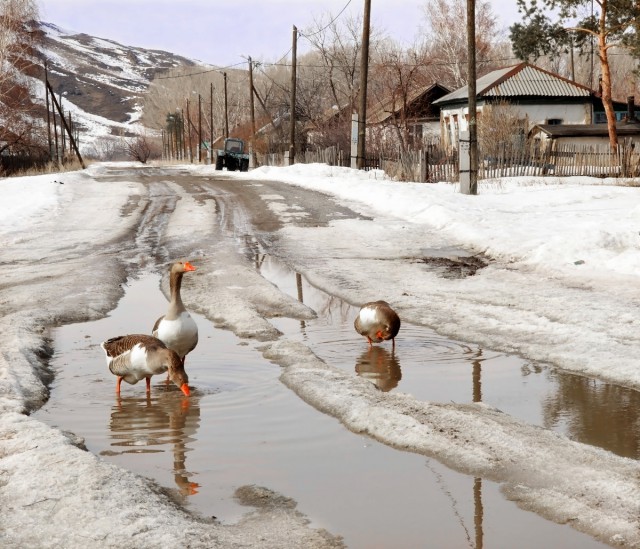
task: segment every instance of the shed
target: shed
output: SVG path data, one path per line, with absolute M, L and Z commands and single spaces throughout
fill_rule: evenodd
M 544 142 L 554 142 L 558 144 L 595 145 L 609 145 L 609 139 L 607 124 L 580 124 L 560 125 L 538 124 L 532 128 L 530 134 L 533 138 L 537 138 Z M 617 123 L 617 135 L 620 140 L 627 139 L 631 139 L 634 141 L 640 141 L 640 122 L 629 122 L 623 121 Z

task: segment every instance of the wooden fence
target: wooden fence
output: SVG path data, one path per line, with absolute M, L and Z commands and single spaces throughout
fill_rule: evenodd
M 515 146 L 502 146 L 489 151 L 479 150 L 478 179 L 485 179 L 520 176 L 564 176 L 621 177 L 640 177 L 640 148 L 630 140 L 624 140 L 614 152 L 608 144 L 592 145 L 558 144 L 554 142 L 543 148 L 538 142 Z M 399 152 L 395 154 L 368 160 L 366 169 L 381 168 L 391 177 L 403 181 L 436 182 L 455 182 L 459 180 L 457 150 L 447 151 L 438 146 L 432 145 L 420 151 Z M 350 166 L 350 157 L 332 147 L 318 152 L 309 152 L 296 156 L 296 162 L 305 163 L 319 162 L 331 165 Z
M 529 175 L 542 176 L 550 175 L 561 176 L 626 177 L 636 177 L 640 175 L 640 153 L 631 140 L 624 140 L 613 152 L 608 144 L 594 145 L 562 144 L 553 143 L 544 149 L 535 143 L 525 147 L 505 149 L 498 154 L 488 155 L 480 153 L 479 179 L 513 176 L 525 176 Z

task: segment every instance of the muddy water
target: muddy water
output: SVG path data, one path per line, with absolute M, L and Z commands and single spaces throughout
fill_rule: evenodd
M 355 346 L 353 322 L 358 309 L 311 286 L 297 274 L 269 256 L 261 256 L 259 262 L 261 274 L 287 293 L 299 299 L 320 313 L 320 318 L 312 323 L 302 323 L 288 319 L 274 319 L 273 323 L 290 337 L 295 337 L 312 347 L 315 353 L 326 361 L 369 379 L 384 391 L 397 390 L 411 394 L 421 400 L 462 403 L 483 402 L 524 421 L 563 433 L 573 440 L 600 447 L 625 457 L 640 458 L 640 392 L 567 373 L 511 355 L 501 354 L 443 337 L 428 329 L 403 323 L 394 352 L 390 344 L 370 348 L 363 337 Z
M 337 421 L 312 409 L 279 382 L 280 368 L 263 360 L 252 344 L 244 343 L 228 332 L 215 329 L 206 319 L 195 314 L 201 341 L 186 361 L 193 395 L 187 399 L 173 386 L 167 387 L 159 375 L 148 398 L 143 385 L 124 385 L 121 397 L 115 396 L 115 379 L 107 369 L 99 343 L 107 337 L 125 333 L 148 332 L 156 317 L 165 312 L 158 276 L 148 273 L 129 283 L 125 296 L 110 316 L 100 321 L 66 326 L 56 330 L 54 366 L 56 374 L 49 403 L 35 415 L 40 419 L 84 438 L 88 449 L 102 458 L 146 476 L 175 492 L 189 510 L 230 523 L 247 511 L 231 497 L 236 488 L 249 483 L 266 486 L 298 501 L 298 509 L 309 517 L 312 525 L 343 536 L 349 548 L 482 547 L 600 547 L 604 546 L 567 526 L 550 523 L 504 499 L 495 483 L 458 474 L 425 457 L 391 449 L 345 430 Z M 376 383 L 383 390 L 399 390 L 435 400 L 471 401 L 481 399 L 529 421 L 544 423 L 551 413 L 554 427 L 569 430 L 572 418 L 591 403 L 575 404 L 565 413 L 558 396 L 559 378 L 549 370 L 439 337 L 427 330 L 405 324 L 393 355 L 385 348 L 369 351 L 365 341 L 353 336 L 354 309 L 308 286 L 302 279 L 265 256 L 260 266 L 263 275 L 302 299 L 320 313 L 317 321 L 304 323 L 281 319 L 273 322 L 290 337 L 303 339 L 318 355 Z M 543 402 L 557 402 L 548 412 Z

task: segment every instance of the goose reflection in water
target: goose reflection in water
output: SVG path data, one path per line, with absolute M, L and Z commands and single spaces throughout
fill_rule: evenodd
M 195 437 L 200 421 L 199 397 L 192 394 L 190 398 L 185 398 L 173 391 L 158 391 L 154 396 L 118 398 L 111 411 L 110 428 L 112 441 L 110 446 L 125 448 L 119 452 L 109 452 L 113 455 L 117 453 L 138 453 L 145 454 L 166 452 L 166 445 L 170 445 L 173 453 L 173 470 L 175 483 L 182 496 L 196 495 L 199 485 L 189 480 L 190 474 L 185 467 L 186 453 L 192 449 L 187 446 Z
M 385 348 L 381 346 L 370 346 L 357 358 L 355 369 L 358 375 L 372 382 L 381 390 L 385 392 L 392 390 L 397 386 L 402 376 L 399 360 L 395 356 L 393 351 L 389 351 Z

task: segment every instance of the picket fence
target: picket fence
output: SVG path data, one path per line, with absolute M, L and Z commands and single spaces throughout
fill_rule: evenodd
M 625 140 L 618 145 L 617 150 L 613 151 L 608 144 L 594 145 L 560 144 L 554 143 L 542 148 L 539 143 L 516 146 L 503 146 L 490 151 L 479 150 L 478 179 L 487 179 L 520 176 L 564 176 L 622 177 L 629 178 L 640 177 L 640 147 L 630 140 Z M 367 169 L 382 168 L 389 176 L 401 181 L 440 182 L 457 182 L 459 178 L 458 171 L 458 155 L 456 150 L 447 151 L 434 144 L 422 150 L 383 155 L 367 159 Z M 297 163 L 322 163 L 339 166 L 350 166 L 350 157 L 335 146 L 319 151 L 308 151 L 295 157 Z M 257 162 L 261 165 L 284 165 L 285 159 L 282 154 L 260 155 Z

